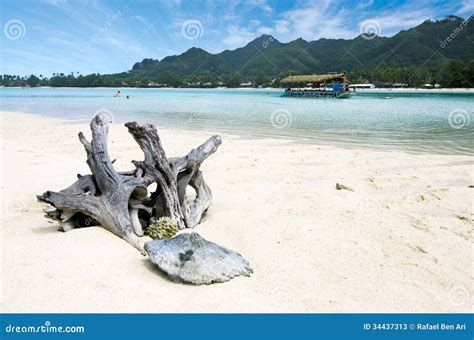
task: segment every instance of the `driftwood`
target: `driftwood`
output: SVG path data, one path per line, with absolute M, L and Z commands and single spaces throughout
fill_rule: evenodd
M 145 252 L 138 238 L 143 235 L 143 229 L 160 218 L 166 216 L 176 220 L 179 229 L 192 228 L 196 226 L 209 206 L 212 198 L 211 190 L 204 181 L 200 166 L 205 159 L 215 152 L 222 142 L 220 136 L 213 136 L 197 148 L 190 151 L 185 157 L 167 158 L 155 126 L 150 124 L 140 125 L 134 122 L 124 124 L 144 152 L 144 161 L 132 161 L 136 169 L 124 172 L 116 171 L 110 158 L 107 145 L 108 123 L 107 118 L 99 114 L 91 120 L 92 139 L 89 143 L 83 133 L 79 133 L 79 139 L 85 149 L 91 174 L 83 176 L 79 175 L 77 181 L 67 188 L 58 192 L 49 191 L 37 196 L 38 200 L 52 205 L 45 212 L 45 217 L 59 221 L 62 229 L 66 231 L 74 228 L 99 225 L 125 240 L 144 254 Z M 186 189 L 189 184 L 196 192 L 196 198 L 190 202 L 186 197 Z M 157 183 L 155 192 L 149 192 L 149 185 Z
M 197 285 L 224 282 L 228 281 L 237 276 L 249 276 L 253 272 L 248 263 L 240 254 L 204 239 L 198 234 L 193 232 L 181 234 L 172 238 L 168 239 L 150 241 L 145 244 L 145 248 L 150 258 L 151 262 L 158 266 L 158 268 L 168 274 L 169 278 L 176 281 L 180 281 L 190 283 Z

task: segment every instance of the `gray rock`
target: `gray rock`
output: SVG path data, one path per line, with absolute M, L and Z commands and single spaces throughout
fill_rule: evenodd
M 145 245 L 145 249 L 152 263 L 156 264 L 160 269 L 168 274 L 170 278 L 178 281 L 182 281 L 198 285 L 216 283 L 229 281 L 236 276 L 249 276 L 253 272 L 248 263 L 241 255 L 233 251 L 206 240 L 197 233 L 194 232 L 181 234 L 172 238 L 166 239 L 149 241 Z

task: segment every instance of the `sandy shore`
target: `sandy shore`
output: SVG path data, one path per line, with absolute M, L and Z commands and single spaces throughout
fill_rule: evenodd
M 90 135 L 87 124 L 74 124 L 33 115 L 2 112 L 2 245 L 1 300 L 3 312 L 472 312 L 474 286 L 472 249 L 474 218 L 473 211 L 474 189 L 467 186 L 473 185 L 474 156 L 417 155 L 401 152 L 359 150 L 295 143 L 278 139 L 250 140 L 224 135 L 224 142 L 216 154 L 204 162 L 203 171 L 215 197 L 206 219 L 196 229 L 202 236 L 239 252 L 249 260 L 255 272 L 251 278 L 237 278 L 227 283 L 207 286 L 194 286 L 170 282 L 130 245 L 99 227 L 88 228 L 62 233 L 42 216 L 43 205 L 36 202 L 35 195 L 50 189 L 61 190 L 75 180 L 76 173 L 88 174 L 83 147 L 77 140 L 78 130 Z M 111 154 L 117 158 L 116 168 L 130 168 L 130 160 L 143 158 L 140 150 L 122 125 L 112 124 L 109 137 Z M 208 133 L 173 130 L 159 130 L 168 155 L 181 155 L 208 138 Z M 355 192 L 335 190 L 336 181 L 351 187 Z
M 389 91 L 399 93 L 474 93 L 474 88 L 397 88 L 393 87 L 391 88 L 383 88 L 361 89 L 357 89 L 357 92 L 382 92 Z

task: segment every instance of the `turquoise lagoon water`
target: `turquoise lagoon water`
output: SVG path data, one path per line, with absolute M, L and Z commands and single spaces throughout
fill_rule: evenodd
M 366 147 L 448 154 L 474 154 L 474 94 L 466 92 L 450 93 L 431 92 L 397 93 L 392 91 L 364 92 L 358 93 L 349 99 L 326 99 L 282 97 L 283 91 L 271 89 L 145 89 L 121 88 L 122 97 L 113 98 L 116 89 L 106 88 L 81 89 L 75 88 L 0 88 L 1 110 L 33 113 L 76 121 L 90 120 L 94 113 L 101 110 L 112 116 L 115 124 L 133 120 L 154 123 L 157 127 L 199 129 L 217 133 L 224 132 L 252 138 L 273 137 L 323 144 L 333 144 L 348 147 Z M 128 94 L 130 99 L 124 97 Z

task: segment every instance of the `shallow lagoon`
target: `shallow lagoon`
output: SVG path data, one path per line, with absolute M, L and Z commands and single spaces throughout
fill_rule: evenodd
M 283 90 L 271 89 L 149 89 L 121 88 L 121 96 L 114 99 L 115 88 L 1 88 L 0 95 L 2 110 L 33 113 L 76 121 L 88 120 L 98 111 L 106 112 L 116 124 L 131 120 L 151 122 L 159 127 L 209 130 L 216 133 L 223 132 L 256 138 L 265 137 L 291 138 L 295 140 L 323 144 L 333 144 L 348 147 L 365 147 L 449 154 L 474 154 L 474 94 L 470 92 L 443 93 L 438 91 L 405 93 L 390 91 L 359 92 L 349 99 L 331 99 L 282 97 Z

